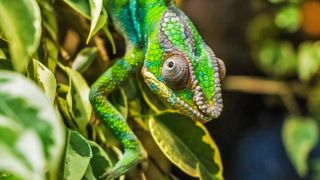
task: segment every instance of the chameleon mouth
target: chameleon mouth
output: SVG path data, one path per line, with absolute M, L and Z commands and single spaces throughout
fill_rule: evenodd
M 212 115 L 208 113 L 206 113 L 200 110 L 201 98 L 197 98 L 199 104 L 197 104 L 193 106 L 191 106 L 175 94 L 174 94 L 172 90 L 168 88 L 155 77 L 152 73 L 148 72 L 146 68 L 144 66 L 142 69 L 142 73 L 144 74 L 144 78 L 145 82 L 150 88 L 154 93 L 158 94 L 168 101 L 168 103 L 172 106 L 186 115 L 190 117 L 194 120 L 204 123 L 210 121 L 219 115 L 222 109 L 223 108 L 217 108 L 219 109 L 214 108 L 214 112 L 217 114 Z M 198 93 L 194 96 L 200 97 L 204 97 L 200 95 L 202 93 Z M 192 84 L 196 85 L 196 82 Z
M 189 116 L 192 116 L 194 120 L 198 121 L 202 123 L 204 123 L 212 120 L 214 118 L 211 116 L 207 116 L 209 115 L 205 114 L 196 107 L 193 107 L 189 105 L 178 97 L 177 98 L 177 103 L 178 103 L 180 107 L 179 109 L 181 109 L 185 111 L 191 115 Z

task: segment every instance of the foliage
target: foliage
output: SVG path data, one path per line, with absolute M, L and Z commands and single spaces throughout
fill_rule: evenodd
M 252 54 L 258 66 L 271 78 L 277 80 L 277 83 L 282 83 L 287 90 L 280 94 L 285 100 L 288 96 L 291 101 L 284 100 L 289 114 L 283 123 L 282 136 L 283 142 L 289 158 L 300 176 L 305 178 L 308 173 L 309 154 L 318 142 L 318 132 L 320 120 L 319 111 L 319 100 L 320 96 L 319 92 L 320 77 L 319 79 L 320 61 L 320 40 L 319 20 L 320 16 L 320 3 L 317 1 L 301 0 L 265 0 L 259 1 L 260 5 L 256 10 L 257 15 L 250 24 L 248 30 L 248 38 L 251 44 Z M 307 101 L 308 106 L 298 103 L 297 98 Z
M 317 144 L 319 134 L 318 133 L 317 125 L 313 119 L 302 118 L 296 117 L 291 117 L 286 120 L 283 126 L 283 138 L 284 144 L 287 148 L 287 150 L 293 164 L 296 168 L 300 176 L 306 176 L 308 172 L 307 166 L 308 162 L 307 161 L 308 155 L 313 148 Z
M 120 48 L 116 49 L 119 39 L 116 33 L 108 29 L 109 15 L 105 6 L 106 1 L 100 0 L 66 0 L 62 1 L 48 0 L 20 0 L 10 1 L 0 0 L 0 150 L 0 178 L 27 179 L 99 179 L 112 167 L 122 154 L 118 143 L 105 127 L 96 118 L 88 98 L 90 84 L 109 67 L 111 57 L 119 57 Z M 158 174 L 158 179 L 172 178 L 170 161 L 182 170 L 191 176 L 203 179 L 222 179 L 222 165 L 219 151 L 213 140 L 204 126 L 191 120 L 168 109 L 147 90 L 138 74 L 129 79 L 127 83 L 108 97 L 116 107 L 128 120 L 135 133 L 137 133 L 148 150 L 150 156 L 149 161 L 150 166 L 142 169 L 137 168 L 126 176 L 134 175 L 135 179 L 148 176 L 149 172 Z M 162 153 L 167 157 L 160 160 Z M 146 140 L 152 139 L 153 144 Z
M 208 132 L 202 124 L 194 122 L 176 113 L 162 113 L 155 116 L 149 122 L 149 127 L 152 135 L 162 151 L 171 159 L 171 161 L 181 168 L 183 171 L 191 176 L 200 177 L 204 179 L 216 179 L 216 175 L 217 173 L 220 180 L 222 178 L 222 174 L 221 167 L 222 169 L 221 158 L 217 151 L 217 147 L 211 138 Z M 188 129 L 189 133 L 188 133 L 179 132 L 179 128 Z M 176 119 L 177 123 L 171 123 L 171 118 Z M 194 135 L 191 138 L 189 132 Z
M 2 170 L 13 174 L 20 178 L 27 177 L 33 179 L 44 179 L 46 168 L 50 168 L 52 173 L 56 174 L 57 172 L 60 157 L 62 153 L 64 142 L 64 129 L 59 118 L 56 113 L 54 108 L 51 103 L 40 90 L 37 86 L 22 76 L 16 73 L 1 70 L 0 83 L 0 96 L 1 100 L 0 105 L 0 135 L 0 145 L 1 149 L 0 162 L 0 167 Z

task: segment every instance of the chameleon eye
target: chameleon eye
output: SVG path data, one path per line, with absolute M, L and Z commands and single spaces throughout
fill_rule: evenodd
M 183 57 L 176 55 L 174 55 L 165 60 L 162 67 L 162 71 L 161 75 L 166 85 L 172 89 L 177 90 L 181 90 L 185 88 L 187 86 L 189 78 L 189 68 L 188 63 Z

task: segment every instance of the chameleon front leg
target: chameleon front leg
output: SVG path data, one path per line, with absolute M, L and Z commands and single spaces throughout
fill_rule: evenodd
M 137 69 L 143 61 L 143 55 L 142 51 L 132 50 L 131 52 L 126 54 L 123 58 L 120 59 L 111 67 L 92 85 L 89 98 L 92 105 L 97 115 L 104 124 L 122 144 L 124 148 L 124 155 L 106 175 L 108 179 L 118 177 L 123 174 L 146 158 L 146 152 L 140 143 L 140 142 L 129 127 L 126 121 L 120 113 L 107 99 L 107 95 L 111 93 L 111 92 L 125 81 L 129 75 Z

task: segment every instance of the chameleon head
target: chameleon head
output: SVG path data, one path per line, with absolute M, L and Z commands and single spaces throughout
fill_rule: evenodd
M 142 71 L 145 81 L 152 91 L 157 94 L 170 104 L 175 109 L 188 116 L 194 120 L 202 122 L 207 122 L 219 116 L 222 110 L 223 106 L 220 81 L 225 77 L 225 69 L 223 61 L 217 58 L 214 53 L 205 43 L 190 20 L 183 12 L 172 6 L 166 9 L 163 13 L 157 29 L 153 31 L 150 37 L 145 62 Z

